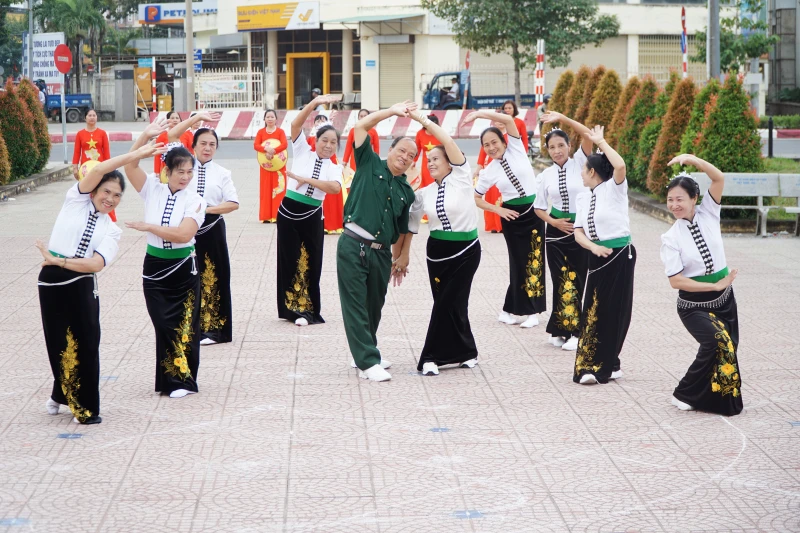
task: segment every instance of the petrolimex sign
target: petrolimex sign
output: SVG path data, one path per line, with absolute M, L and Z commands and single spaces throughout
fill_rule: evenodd
M 237 31 L 272 30 L 295 30 L 320 29 L 320 10 L 318 1 L 304 1 L 302 2 L 280 3 L 260 5 L 237 6 Z
M 182 24 L 186 15 L 185 2 L 179 3 L 143 4 L 138 5 L 140 24 Z M 192 2 L 192 10 L 194 15 L 213 14 L 217 13 L 217 0 L 206 0 L 201 2 Z

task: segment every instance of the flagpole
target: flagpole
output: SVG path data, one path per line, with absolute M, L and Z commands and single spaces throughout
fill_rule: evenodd
M 688 75 L 688 40 L 686 26 L 686 16 L 685 7 L 682 7 L 681 21 L 682 27 L 682 31 L 681 44 L 683 57 L 682 72 L 682 77 L 687 79 Z

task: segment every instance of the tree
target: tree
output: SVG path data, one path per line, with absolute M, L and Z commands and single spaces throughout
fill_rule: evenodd
M 625 121 L 627 117 L 627 112 L 630 105 L 635 98 L 642 86 L 638 77 L 633 76 L 627 82 L 619 97 L 610 125 L 606 128 L 605 135 L 608 139 L 609 143 L 616 145 L 617 139 L 624 126 Z
M 587 84 L 593 72 L 589 67 L 582 65 L 575 76 L 572 86 L 566 96 L 564 104 L 564 111 L 559 111 L 570 118 L 574 117 L 582 98 Z M 564 125 L 559 125 L 571 138 L 572 134 L 571 129 Z
M 462 47 L 495 54 L 509 52 L 514 62 L 516 103 L 520 106 L 520 70 L 536 64 L 536 40 L 545 39 L 547 63 L 553 67 L 569 65 L 571 53 L 590 44 L 598 46 L 606 39 L 618 35 L 619 23 L 614 15 L 598 15 L 598 6 L 596 0 L 421 0 L 421 7 L 429 10 L 435 15 L 451 23 L 457 43 Z
M 596 125 L 601 125 L 605 127 L 607 131 L 613 117 L 622 88 L 618 74 L 613 70 L 609 70 L 604 75 L 595 91 L 586 122 L 586 126 L 590 128 Z
M 633 168 L 629 169 L 629 175 L 636 184 L 645 185 L 649 167 L 662 127 L 662 119 L 667 112 L 674 89 L 677 85 L 681 78 L 677 71 L 673 70 L 670 73 L 670 79 L 665 88 L 659 95 L 656 102 L 655 112 L 653 117 L 645 126 L 640 135 L 639 145 L 635 162 Z
M 593 70 L 591 75 L 587 81 L 580 101 L 575 112 L 573 119 L 580 123 L 585 123 L 589 113 L 589 109 L 593 100 L 595 93 L 600 81 L 606 72 L 606 68 L 602 65 L 600 65 Z M 573 152 L 580 146 L 583 139 L 573 132 L 574 136 L 571 143 Z
M 0 39 L 0 66 L 2 66 L 6 75 L 17 77 L 21 74 L 22 52 L 23 48 L 22 33 L 28 29 L 27 16 L 19 19 L 9 19 L 5 21 L 4 29 L 5 37 Z M 5 18 L 2 12 L 0 12 L 0 18 Z
M 699 93 L 696 97 L 690 119 L 685 131 L 681 139 L 680 152 L 696 154 L 696 147 L 706 116 L 706 111 L 708 104 L 712 97 L 718 94 L 720 87 L 718 80 L 712 78 Z
M 0 133 L 0 185 L 4 185 L 8 183 L 11 177 L 11 168 L 8 151 L 4 139 Z
M 625 161 L 629 169 L 633 169 L 638 151 L 640 135 L 644 127 L 655 114 L 656 108 L 656 100 L 659 90 L 655 80 L 648 76 L 644 81 L 635 99 L 631 103 L 625 124 L 618 137 L 616 150 Z M 635 186 L 640 185 L 632 180 L 630 185 Z
M 548 104 L 548 108 L 554 111 L 563 112 L 567 95 L 571 88 L 575 78 L 574 73 L 570 70 L 566 70 L 561 75 L 558 80 L 554 91 Z M 540 133 L 542 141 L 544 140 L 548 132 L 553 129 L 553 124 L 543 124 Z M 543 141 L 539 150 L 543 158 L 549 158 L 549 154 L 546 145 Z
M 688 125 L 691 116 L 696 93 L 696 88 L 694 82 L 691 78 L 683 78 L 676 86 L 670 101 L 667 112 L 663 119 L 663 124 L 649 167 L 647 178 L 647 186 L 650 191 L 663 198 L 666 192 L 665 188 L 674 173 L 667 165 L 671 159 L 680 152 L 681 139 Z
M 34 170 L 39 154 L 33 130 L 33 117 L 25 102 L 20 99 L 14 86 L 13 80 L 9 77 L 6 81 L 5 90 L 0 93 L 0 127 L 8 149 L 12 179 L 15 179 L 28 176 Z
M 39 155 L 32 172 L 39 172 L 46 166 L 49 159 L 51 149 L 51 145 L 47 122 L 43 107 L 38 98 L 38 90 L 29 79 L 22 79 L 19 85 L 18 94 L 32 114 L 33 122 L 33 130 Z
M 780 42 L 780 36 L 767 36 L 768 25 L 757 17 L 747 16 L 760 13 L 766 3 L 762 0 L 732 0 L 730 7 L 734 8 L 734 17 L 720 18 L 720 72 L 737 71 L 751 59 L 760 57 L 770 52 L 774 44 Z M 695 40 L 697 44 L 696 54 L 689 59 L 693 62 L 705 63 L 707 54 L 706 47 L 706 32 L 697 32 Z

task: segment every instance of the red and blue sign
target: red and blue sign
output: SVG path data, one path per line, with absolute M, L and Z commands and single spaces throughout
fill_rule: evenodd
M 157 5 L 146 5 L 144 8 L 144 14 L 145 16 L 144 21 L 147 23 L 155 23 L 160 22 L 161 18 L 161 6 Z

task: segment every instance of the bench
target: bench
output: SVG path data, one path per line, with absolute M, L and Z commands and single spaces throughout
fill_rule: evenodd
M 780 188 L 782 197 L 793 197 L 798 199 L 798 207 L 792 207 L 790 206 L 784 207 L 785 212 L 796 215 L 795 226 L 795 236 L 800 236 L 800 174 L 782 174 L 780 177 Z
M 745 173 L 725 173 L 725 184 L 723 198 L 723 203 L 725 197 L 756 197 L 756 205 L 722 205 L 722 209 L 743 209 L 756 210 L 757 214 L 756 227 L 756 234 L 766 237 L 767 215 L 770 209 L 780 209 L 780 206 L 764 206 L 763 197 L 780 197 L 780 183 L 779 174 Z M 692 177 L 699 183 L 701 195 L 705 195 L 711 182 L 705 173 L 692 173 Z

